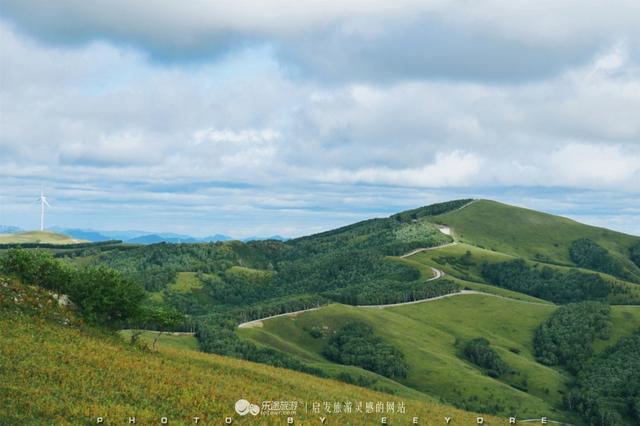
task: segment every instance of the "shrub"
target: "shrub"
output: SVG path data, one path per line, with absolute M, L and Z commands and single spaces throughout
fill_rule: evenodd
M 403 355 L 400 351 L 373 334 L 373 328 L 363 322 L 352 322 L 345 325 L 334 334 L 322 354 L 330 360 L 341 364 L 357 366 L 390 378 L 399 378 L 406 377 L 408 368 Z
M 489 341 L 484 338 L 475 338 L 465 343 L 462 350 L 465 358 L 474 364 L 484 369 L 487 374 L 492 377 L 499 377 L 507 371 L 507 365 L 490 345 Z
M 26 284 L 37 285 L 56 292 L 67 294 L 71 300 L 78 308 L 87 321 L 105 325 L 117 325 L 138 315 L 140 306 L 145 294 L 143 289 L 129 280 L 124 279 L 120 273 L 104 267 L 80 269 L 75 269 L 54 258 L 50 253 L 38 250 L 12 249 L 0 259 L 0 268 L 4 273 L 15 276 Z

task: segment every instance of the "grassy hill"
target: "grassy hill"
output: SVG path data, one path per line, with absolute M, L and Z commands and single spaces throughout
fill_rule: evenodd
M 640 285 L 631 282 L 640 276 L 640 269 L 632 262 L 630 248 L 640 242 L 640 238 L 582 224 L 564 218 L 484 200 L 458 200 L 402 212 L 387 218 L 368 220 L 326 232 L 287 241 L 226 242 L 206 244 L 160 244 L 145 246 L 114 244 L 87 247 L 59 246 L 46 248 L 59 257 L 54 262 L 66 262 L 81 268 L 106 267 L 119 271 L 128 282 L 146 289 L 146 305 L 174 309 L 188 316 L 176 331 L 197 329 L 198 342 L 191 336 L 163 336 L 158 344 L 166 358 L 158 362 L 179 366 L 178 356 L 170 355 L 177 349 L 192 353 L 179 355 L 192 368 L 197 349 L 335 378 L 413 401 L 443 401 L 467 410 L 534 417 L 544 415 L 577 422 L 562 408 L 561 400 L 574 379 L 560 367 L 550 368 L 534 361 L 532 345 L 534 330 L 559 308 L 549 301 L 560 303 L 600 300 L 615 304 L 640 304 Z M 372 326 L 373 334 L 404 354 L 409 368 L 406 377 L 391 379 L 361 368 L 332 363 L 322 353 L 333 332 L 352 319 Z M 507 372 L 494 377 L 461 356 L 466 341 L 487 337 L 490 347 L 508 364 Z M 623 267 L 612 275 L 588 266 L 577 268 L 570 250 L 576 240 L 587 238 Z M 615 306 L 611 314 L 613 325 L 609 341 L 595 341 L 597 353 L 640 327 L 640 308 Z M 407 306 L 384 309 L 349 306 L 397 303 L 455 293 L 463 288 L 490 295 L 468 294 Z M 262 322 L 263 327 L 236 329 L 240 322 L 321 306 L 326 307 L 294 317 L 286 316 Z M 124 344 L 131 331 L 123 330 L 123 339 L 103 340 L 133 357 L 149 355 Z M 20 333 L 36 335 L 38 327 L 50 328 L 50 322 L 38 322 L 37 328 L 21 326 Z M 86 328 L 78 328 L 66 342 L 87 338 Z M 300 389 L 309 377 L 286 370 L 291 377 L 300 377 Z M 251 382 L 238 375 L 241 385 L 248 389 Z M 140 339 L 148 343 L 154 335 L 146 332 Z M 14 340 L 15 344 L 33 345 L 25 340 Z M 438 227 L 448 227 L 451 235 L 441 232 Z M 431 282 L 443 272 L 446 277 Z
M 240 417 L 234 413 L 234 404 L 240 397 L 261 405 L 262 401 L 298 401 L 296 421 L 304 425 L 320 417 L 310 411 L 313 403 L 336 402 L 393 402 L 397 408 L 400 402 L 405 404 L 405 413 L 387 414 L 392 424 L 409 424 L 412 417 L 417 416 L 430 424 L 451 415 L 460 424 L 473 424 L 476 415 L 428 401 L 379 393 L 341 383 L 263 365 L 161 345 L 159 353 L 132 347 L 115 335 L 82 325 L 72 311 L 57 306 L 57 302 L 45 291 L 0 278 L 0 377 L 0 424 L 15 425 L 55 424 L 60 425 L 95 424 L 96 416 L 105 416 L 107 424 L 124 424 L 130 416 L 135 416 L 139 424 L 157 424 L 161 416 L 167 416 L 173 425 L 193 424 L 193 416 L 199 416 L 203 424 L 222 424 L 226 416 L 232 417 L 235 424 L 284 424 L 284 418 L 270 416 Z M 329 424 L 365 425 L 379 423 L 380 414 L 341 414 L 327 414 Z M 505 421 L 487 416 L 489 425 Z
M 629 260 L 630 247 L 640 242 L 640 237 L 628 235 L 606 229 L 582 224 L 566 218 L 487 200 L 478 200 L 461 209 L 443 214 L 432 218 L 433 221 L 452 227 L 459 241 L 493 251 L 529 259 L 574 265 L 568 252 L 572 242 L 581 238 L 589 238 L 601 245 L 623 264 L 626 269 L 640 277 L 640 269 Z
M 29 232 L 25 232 L 13 234 L 8 234 L 0 235 L 0 244 L 25 244 L 29 243 L 52 244 L 58 244 L 62 245 L 82 243 L 86 241 L 74 239 L 66 235 L 52 232 L 31 231 Z
M 373 326 L 374 332 L 403 352 L 409 364 L 409 373 L 406 379 L 398 380 L 404 385 L 457 406 L 472 410 L 491 410 L 502 415 L 516 412 L 525 417 L 538 417 L 544 413 L 557 419 L 571 419 L 571 415 L 561 409 L 561 400 L 569 377 L 560 370 L 544 366 L 534 361 L 532 342 L 535 329 L 558 308 L 552 305 L 512 301 L 485 295 L 462 295 L 436 301 L 385 309 L 369 309 L 338 305 L 332 305 L 292 317 L 281 317 L 263 321 L 263 326 L 239 330 L 240 335 L 247 339 L 290 353 L 319 368 L 347 368 L 332 363 L 323 357 L 322 350 L 331 335 L 340 325 L 353 320 L 361 321 Z M 484 336 L 509 366 L 509 373 L 498 379 L 489 377 L 459 355 L 461 342 Z M 612 309 L 614 335 L 607 341 L 598 341 L 596 345 L 599 351 L 640 327 L 640 308 L 616 307 Z M 309 332 L 313 329 L 323 330 L 322 338 L 314 338 Z
M 465 243 L 459 243 L 439 249 L 420 252 L 408 258 L 400 259 L 414 265 L 422 270 L 429 270 L 434 267 L 442 270 L 462 286 L 475 290 L 497 294 L 517 299 L 530 300 L 531 296 L 488 285 L 482 274 L 483 265 L 512 261 L 519 258 L 516 256 L 489 250 Z M 573 269 L 590 274 L 597 274 L 615 287 L 626 290 L 624 294 L 612 294 L 609 298 L 610 303 L 619 305 L 630 304 L 640 304 L 640 285 L 626 281 L 610 275 L 586 269 L 547 263 L 528 259 L 526 263 L 533 268 L 541 268 L 546 267 L 566 273 Z

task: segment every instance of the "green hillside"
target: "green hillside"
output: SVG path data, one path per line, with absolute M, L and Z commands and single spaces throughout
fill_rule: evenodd
M 26 282 L 68 294 L 86 318 L 123 331 L 117 343 L 123 346 L 134 328 L 167 329 L 174 332 L 196 332 L 194 336 L 163 334 L 157 345 L 163 349 L 208 352 L 307 373 L 413 400 L 446 402 L 467 410 L 508 415 L 536 416 L 547 415 L 579 423 L 562 401 L 578 378 L 564 365 L 545 366 L 534 359 L 534 336 L 540 326 L 558 313 L 558 305 L 577 304 L 570 312 L 581 312 L 579 302 L 592 301 L 617 305 L 640 305 L 640 245 L 640 238 L 577 223 L 571 220 L 485 200 L 458 200 L 405 211 L 385 218 L 367 220 L 330 231 L 290 240 L 136 246 L 116 243 L 45 247 L 34 250 L 8 250 L 0 253 L 0 269 Z M 592 342 L 588 330 L 578 336 L 585 354 L 608 354 L 606 348 L 638 330 L 640 308 L 617 306 L 610 310 L 611 328 L 603 327 L 609 339 Z M 154 340 L 153 331 L 139 337 L 144 344 Z M 377 305 L 408 304 L 382 310 Z M 617 411 L 617 402 L 602 405 Z M 586 400 L 580 390 L 575 400 Z M 165 318 L 178 318 L 165 324 Z
M 263 321 L 261 327 L 244 328 L 237 331 L 245 338 L 292 354 L 319 368 L 347 368 L 329 362 L 321 353 L 331 334 L 342 324 L 356 320 L 372 325 L 375 332 L 404 353 L 409 366 L 409 376 L 398 381 L 402 384 L 460 407 L 472 410 L 490 411 L 502 415 L 516 412 L 523 416 L 534 417 L 547 413 L 558 419 L 572 418 L 562 409 L 562 399 L 569 376 L 560 370 L 544 366 L 534 361 L 532 344 L 534 331 L 557 308 L 551 305 L 513 301 L 486 295 L 464 295 L 435 301 L 386 309 L 371 309 L 334 305 L 291 317 L 282 317 Z M 485 337 L 509 366 L 509 373 L 499 378 L 491 378 L 460 356 L 460 343 L 478 337 Z M 609 340 L 596 342 L 599 351 L 640 328 L 640 308 L 615 307 L 613 313 L 613 334 Z M 324 330 L 321 337 L 314 337 L 310 330 Z
M 434 217 L 434 221 L 452 227 L 459 241 L 494 251 L 534 260 L 573 265 L 569 252 L 572 242 L 582 238 L 591 239 L 609 251 L 611 255 L 623 264 L 624 268 L 640 278 L 640 269 L 630 261 L 630 250 L 633 245 L 640 243 L 640 237 L 633 236 L 597 227 L 582 224 L 569 219 L 518 207 L 511 206 L 488 200 L 478 200 L 461 209 Z
M 426 271 L 436 267 L 445 272 L 452 279 L 462 286 L 470 289 L 499 294 L 518 299 L 522 299 L 532 297 L 526 295 L 486 284 L 490 284 L 483 275 L 483 268 L 488 264 L 498 264 L 515 260 L 517 256 L 502 253 L 482 248 L 465 243 L 458 243 L 436 250 L 430 250 L 417 253 L 408 258 L 400 259 Z M 562 273 L 568 273 L 572 271 L 578 271 L 585 274 L 596 274 L 619 291 L 612 294 L 608 298 L 609 302 L 616 305 L 633 304 L 640 304 L 640 285 L 626 281 L 610 275 L 586 269 L 547 263 L 533 260 L 525 260 L 526 264 L 535 269 L 549 268 Z
M 285 424 L 285 417 L 267 415 L 240 417 L 234 411 L 235 401 L 243 398 L 261 405 L 263 401 L 297 401 L 298 408 L 294 416 L 299 425 L 318 421 L 319 416 L 304 408 L 316 403 L 341 403 L 385 403 L 404 404 L 404 414 L 398 409 L 387 415 L 392 424 L 408 424 L 415 415 L 430 425 L 449 415 L 462 424 L 472 424 L 477 416 L 438 403 L 375 392 L 333 381 L 244 361 L 163 346 L 159 353 L 132 347 L 113 334 L 82 325 L 71 310 L 57 307 L 57 302 L 45 291 L 0 278 L 0 376 L 0 425 L 32 425 L 49 424 L 64 425 L 95 424 L 97 416 L 105 416 L 106 424 L 125 424 L 132 415 L 139 424 L 159 424 L 161 416 L 168 416 L 170 424 L 179 425 L 193 424 L 196 415 L 202 424 L 222 424 L 227 416 L 232 417 L 234 424 Z M 379 423 L 381 414 L 325 414 L 321 414 L 332 424 L 366 425 Z M 487 417 L 488 424 L 506 424 L 506 420 Z
M 75 244 L 85 242 L 82 240 L 77 240 L 63 234 L 49 232 L 31 231 L 29 232 L 25 232 L 13 234 L 6 234 L 0 235 L 0 244 L 25 244 L 29 243 L 52 244 L 61 244 L 59 245 Z

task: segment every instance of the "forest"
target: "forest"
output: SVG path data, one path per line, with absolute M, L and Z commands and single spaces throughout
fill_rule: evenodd
M 630 258 L 639 268 L 640 266 L 640 243 L 637 243 L 630 248 Z
M 610 307 L 604 303 L 596 302 L 583 302 L 561 306 L 549 319 L 539 326 L 534 335 L 534 347 L 536 359 L 543 364 L 553 366 L 559 365 L 563 366 L 573 373 L 579 372 L 593 353 L 592 345 L 595 338 L 605 339 L 609 337 L 611 324 L 610 317 Z
M 531 267 L 524 260 L 518 259 L 511 261 L 496 263 L 484 263 L 482 271 L 483 277 L 490 283 L 497 286 L 520 292 L 561 304 L 590 300 L 606 300 L 608 296 L 616 292 L 625 291 L 625 289 L 616 288 L 597 274 L 571 270 L 564 272 L 546 266 L 542 267 Z
M 451 239 L 426 222 L 403 222 L 398 219 L 387 218 L 364 221 L 338 230 L 292 240 L 285 243 L 277 241 L 256 241 L 245 244 L 238 242 L 199 244 L 159 244 L 124 250 L 113 250 L 88 258 L 91 265 L 104 265 L 122 272 L 128 278 L 142 284 L 147 291 L 156 292 L 166 290 L 180 271 L 193 271 L 205 274 L 203 281 L 211 300 L 218 306 L 245 306 L 269 299 L 304 294 L 311 292 L 323 294 L 341 301 L 367 304 L 382 301 L 389 303 L 411 300 L 424 291 L 418 284 L 406 288 L 403 284 L 419 280 L 419 272 L 414 268 L 386 259 L 388 255 L 402 254 L 418 247 L 429 247 L 449 242 Z M 234 265 L 270 272 L 246 285 L 247 278 L 227 272 Z M 173 296 L 178 308 L 184 308 L 187 304 Z M 202 307 L 196 307 L 192 314 L 202 314 Z M 360 299 L 354 300 L 352 294 L 360 294 Z M 362 290 L 365 286 L 371 290 L 363 294 Z
M 322 353 L 326 358 L 340 364 L 357 366 L 393 379 L 406 377 L 408 368 L 403 355 L 399 350 L 386 343 L 380 337 L 373 335 L 373 328 L 365 323 L 354 321 L 344 325 L 334 332 Z
M 565 404 L 569 409 L 578 411 L 588 420 L 590 425 L 596 425 L 619 426 L 633 424 L 640 424 L 640 355 L 640 330 L 633 335 L 622 339 L 617 343 L 591 359 L 578 374 L 574 384 L 565 398 Z
M 611 256 L 607 250 L 592 240 L 587 238 L 582 238 L 572 242 L 569 250 L 571 259 L 577 266 L 602 272 L 622 278 L 631 279 L 632 277 L 625 271 L 621 262 Z

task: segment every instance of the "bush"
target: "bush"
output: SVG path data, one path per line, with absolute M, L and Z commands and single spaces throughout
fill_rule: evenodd
M 330 360 L 345 365 L 354 365 L 390 378 L 399 378 L 406 377 L 408 369 L 403 355 L 399 350 L 388 344 L 378 337 L 373 335 L 373 328 L 363 322 L 351 322 L 339 329 L 332 337 L 322 353 Z
M 120 323 L 129 319 L 134 318 L 138 315 L 140 304 L 145 295 L 144 290 L 132 282 L 123 278 L 121 274 L 111 269 L 103 267 L 84 269 L 77 271 L 71 286 L 68 290 L 69 298 L 77 304 L 85 318 L 93 323 L 110 324 Z
M 484 338 L 475 338 L 465 343 L 462 350 L 465 358 L 474 364 L 482 368 L 490 376 L 496 378 L 507 372 L 507 365 L 490 345 L 489 341 Z
M 55 259 L 49 252 L 40 250 L 12 249 L 0 258 L 0 269 L 3 273 L 17 277 L 25 284 L 38 286 L 61 293 L 67 293 L 68 287 L 73 279 L 74 272 L 70 267 Z
M 0 259 L 0 268 L 4 273 L 15 276 L 26 284 L 37 285 L 56 292 L 67 294 L 72 302 L 76 305 L 86 320 L 93 323 L 115 326 L 138 315 L 140 306 L 145 294 L 143 289 L 132 282 L 123 278 L 120 273 L 104 267 L 80 269 L 74 269 L 54 258 L 50 253 L 37 250 L 12 249 Z

